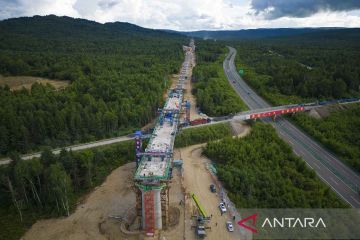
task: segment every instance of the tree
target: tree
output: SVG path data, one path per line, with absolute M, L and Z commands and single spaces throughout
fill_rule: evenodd
M 56 161 L 56 157 L 53 153 L 50 147 L 46 147 L 41 154 L 40 160 L 43 166 L 44 165 L 45 167 L 49 167 L 50 165 L 55 163 Z
M 70 214 L 70 205 L 69 201 L 71 197 L 72 193 L 71 180 L 60 163 L 56 163 L 51 165 L 50 165 L 47 176 L 50 195 L 52 197 L 56 204 L 58 211 L 61 212 L 60 209 L 62 209 L 68 217 Z
M 93 183 L 92 180 L 93 176 L 94 162 L 94 156 L 93 152 L 89 150 L 84 150 L 86 151 L 82 151 L 78 156 L 78 160 L 84 174 L 82 174 L 85 178 L 85 187 L 89 188 L 92 187 Z

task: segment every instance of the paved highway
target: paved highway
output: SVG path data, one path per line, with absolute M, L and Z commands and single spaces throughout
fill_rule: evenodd
M 330 186 L 336 193 L 353 207 L 360 208 L 360 178 L 358 174 L 344 164 L 327 150 L 320 145 L 313 139 L 288 121 L 279 116 L 275 122 L 270 119 L 264 119 L 263 121 L 270 123 L 276 130 L 281 138 L 292 146 L 294 153 L 304 159 L 310 168 L 312 168 L 322 180 Z M 266 108 L 271 106 L 255 93 L 241 78 L 237 72 L 234 62 L 236 51 L 233 47 L 229 47 L 229 52 L 223 63 L 223 67 L 226 75 L 230 83 L 245 103 L 252 109 Z
M 101 140 L 88 143 L 81 144 L 64 147 L 67 151 L 71 151 L 69 150 L 76 151 L 91 148 L 107 145 L 116 143 L 130 140 L 134 138 L 135 137 L 120 136 L 122 137 L 119 137 L 108 139 Z M 27 160 L 31 159 L 35 157 L 40 157 L 41 155 L 41 151 L 37 153 L 29 154 L 21 156 L 22 160 Z M 0 159 L 0 165 L 8 164 L 11 160 L 8 158 L 2 158 L 4 159 Z M 58 148 L 51 151 L 55 154 L 59 154 L 62 148 Z

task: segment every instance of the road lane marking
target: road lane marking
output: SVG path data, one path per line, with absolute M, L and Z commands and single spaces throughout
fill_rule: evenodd
M 310 166 L 309 163 L 306 162 L 307 165 L 312 169 L 314 168 Z
M 356 203 L 360 205 L 360 202 L 352 196 L 350 196 Z
M 315 162 L 312 163 L 316 166 L 316 167 L 320 169 L 319 165 Z
M 331 177 L 330 178 L 337 186 L 338 184 L 338 182 Z
M 293 151 L 297 156 L 301 156 L 296 152 L 298 151 L 293 150 Z
M 340 196 L 344 199 L 342 200 L 345 200 L 350 206 L 354 207 L 356 207 L 352 204 L 341 194 L 330 184 L 328 184 L 330 183 L 323 178 L 323 177 L 318 174 L 317 174 L 323 181 L 327 183 L 330 187 L 331 188 Z

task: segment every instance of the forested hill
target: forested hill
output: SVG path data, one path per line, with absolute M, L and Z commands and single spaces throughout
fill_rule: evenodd
M 177 72 L 183 59 L 182 45 L 188 41 L 186 37 L 176 34 L 142 28 L 128 23 L 110 23 L 102 24 L 86 20 L 51 15 L 43 17 L 25 17 L 0 21 L 0 75 L 33 76 L 72 81 L 71 85 L 63 91 L 55 91 L 54 87 L 34 84 L 30 90 L 12 91 L 6 86 L 0 87 L 0 155 L 15 151 L 25 152 L 38 149 L 42 145 L 58 146 L 118 135 L 148 123 L 155 116 L 157 108 L 163 101 L 162 96 L 169 83 L 169 74 Z
M 83 19 L 76 19 L 64 16 L 60 17 L 53 15 L 49 15 L 47 16 L 21 17 L 0 21 L 0 32 L 2 37 L 14 34 L 23 34 L 28 37 L 30 36 L 38 38 L 43 38 L 59 40 L 72 39 L 70 38 L 80 39 L 78 38 L 85 39 L 91 38 L 92 41 L 97 40 L 114 40 L 120 38 L 130 38 L 136 36 L 140 37 L 146 35 L 146 37 L 153 37 L 158 38 L 162 36 L 166 38 L 171 37 L 178 37 L 180 34 L 172 33 L 167 33 L 162 31 L 143 28 L 133 24 L 121 22 L 114 22 L 102 24 L 97 22 Z
M 188 36 L 202 38 L 206 39 L 229 40 L 252 39 L 275 38 L 295 36 L 311 36 L 313 33 L 319 36 L 323 34 L 324 35 L 330 34 L 331 35 L 337 35 L 341 36 L 343 34 L 347 35 L 355 33 L 355 34 L 359 33 L 360 29 L 356 28 L 351 28 L 347 29 L 343 28 L 275 28 L 271 29 L 253 29 L 233 30 L 207 31 L 181 32 L 183 34 Z

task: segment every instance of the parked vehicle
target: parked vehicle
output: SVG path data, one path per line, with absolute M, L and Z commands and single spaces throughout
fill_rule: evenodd
M 230 232 L 233 232 L 234 230 L 232 222 L 229 221 L 227 222 L 226 223 L 227 230 Z
M 220 208 L 221 213 L 226 213 L 227 210 L 224 203 L 222 201 L 219 205 L 219 210 Z
M 214 184 L 210 184 L 210 191 L 214 193 L 216 193 L 216 188 Z

